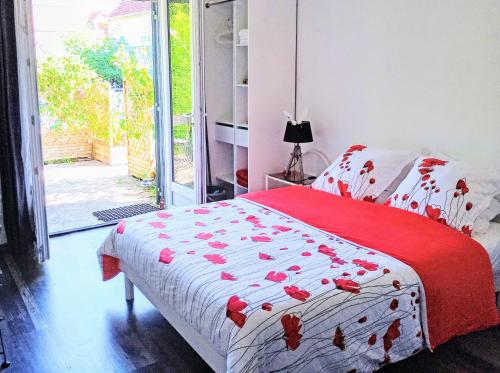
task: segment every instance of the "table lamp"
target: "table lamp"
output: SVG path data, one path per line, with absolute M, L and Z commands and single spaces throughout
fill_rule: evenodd
M 304 182 L 304 177 L 302 155 L 300 144 L 312 142 L 313 140 L 310 123 L 309 121 L 303 121 L 299 123 L 293 123 L 292 121 L 288 121 L 287 123 L 283 141 L 295 144 L 287 169 L 285 173 L 285 178 L 291 181 L 298 182 Z

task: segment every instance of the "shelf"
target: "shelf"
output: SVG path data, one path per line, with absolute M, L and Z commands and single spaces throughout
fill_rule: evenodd
M 228 120 L 222 119 L 218 120 L 216 120 L 215 123 L 220 125 L 224 125 L 233 126 L 234 124 L 233 120 L 229 119 Z
M 240 84 L 236 84 L 236 87 L 247 88 L 248 88 L 248 84 L 244 84 L 242 83 Z
M 235 184 L 234 180 L 234 176 L 231 174 L 227 174 L 225 175 L 217 176 L 215 177 L 221 181 L 231 184 Z
M 248 129 L 248 123 L 244 122 L 239 122 L 235 124 L 236 127 L 241 128 Z
M 248 44 L 241 44 L 239 43 L 234 45 L 238 46 L 236 47 L 248 47 Z
M 215 136 L 215 140 L 226 143 L 230 144 L 234 144 L 234 127 L 231 123 L 231 125 L 220 124 L 216 124 L 214 136 Z

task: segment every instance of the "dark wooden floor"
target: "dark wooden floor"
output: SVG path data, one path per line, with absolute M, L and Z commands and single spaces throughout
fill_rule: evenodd
M 5 284 L 0 289 L 0 314 L 7 318 L 1 325 L 7 344 L 7 352 L 13 365 L 6 372 L 122 372 L 126 371 L 147 372 L 210 372 L 209 368 L 143 296 L 137 293 L 133 306 L 127 304 L 124 299 L 123 283 L 121 277 L 105 283 L 100 281 L 95 251 L 110 228 L 105 228 L 56 238 L 51 241 L 51 259 L 47 264 L 39 265 L 24 257 L 0 256 L 0 267 L 4 274 Z M 425 352 L 399 363 L 385 367 L 381 372 L 500 372 L 500 327 L 456 339 L 438 348 L 435 353 Z

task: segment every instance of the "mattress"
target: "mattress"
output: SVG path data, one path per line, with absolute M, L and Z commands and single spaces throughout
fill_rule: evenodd
M 473 237 L 477 241 L 484 247 L 488 254 L 493 268 L 496 292 L 500 291 L 500 223 L 491 223 L 488 231 L 483 234 L 479 234 Z

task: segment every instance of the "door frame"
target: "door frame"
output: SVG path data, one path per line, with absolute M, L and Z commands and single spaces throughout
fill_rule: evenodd
M 160 44 L 157 49 L 158 59 L 158 71 L 159 87 L 161 91 L 159 97 L 160 121 L 162 122 L 160 148 L 163 147 L 165 155 L 162 167 L 165 194 L 164 195 L 166 206 L 172 206 L 174 201 L 174 195 L 178 195 L 194 204 L 202 203 L 205 199 L 206 182 L 205 159 L 205 132 L 204 119 L 205 121 L 203 78 L 203 32 L 203 0 L 192 0 L 192 68 L 193 90 L 193 111 L 194 123 L 193 150 L 194 184 L 193 189 L 173 182 L 173 158 L 172 103 L 169 35 L 169 15 L 168 6 L 169 0 L 158 0 L 158 14 L 155 27 L 159 33 L 156 42 Z
M 162 117 L 162 96 L 163 90 L 161 84 L 162 79 L 161 68 L 161 32 L 159 20 L 160 16 L 158 0 L 151 0 L 151 7 L 152 43 L 152 47 L 154 90 L 154 114 L 155 142 L 156 176 L 156 202 L 161 206 L 165 204 L 166 190 L 167 189 L 165 171 L 165 158 L 166 153 L 165 146 L 165 126 Z

